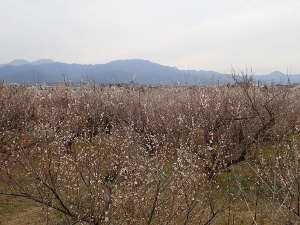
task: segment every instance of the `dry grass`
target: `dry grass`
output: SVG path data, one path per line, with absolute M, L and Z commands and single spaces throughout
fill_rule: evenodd
M 40 206 L 39 206 L 28 200 L 21 199 L 1 196 L 0 199 L 0 224 L 3 225 L 37 225 L 42 223 L 39 223 L 41 218 L 41 212 Z

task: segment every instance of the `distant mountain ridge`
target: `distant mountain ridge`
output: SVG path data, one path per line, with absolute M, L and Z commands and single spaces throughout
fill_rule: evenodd
M 21 59 L 16 59 L 12 61 L 7 64 L 8 65 L 16 66 L 23 65 L 30 63 L 31 62 Z
M 40 59 L 32 62 L 22 59 L 16 59 L 12 61 L 6 64 L 6 65 L 17 66 L 29 64 L 35 65 L 38 64 L 43 64 L 54 63 L 56 62 L 50 59 Z
M 128 83 L 133 81 L 142 84 L 156 85 L 165 84 L 172 84 L 177 83 L 187 85 L 210 85 L 220 83 L 229 83 L 233 82 L 231 74 L 224 74 L 213 71 L 197 70 L 181 70 L 175 67 L 167 66 L 141 59 L 116 60 L 105 64 L 96 64 L 92 65 L 84 64 L 70 64 L 58 62 L 48 59 L 42 59 L 31 62 L 22 59 L 18 59 L 9 63 L 0 65 L 0 80 L 4 80 L 9 83 L 39 83 L 43 82 L 54 83 L 61 82 L 65 76 L 72 82 L 87 81 L 94 81 L 100 83 Z M 278 70 L 266 75 L 255 76 L 254 79 L 259 80 L 265 83 L 287 83 L 288 81 L 292 83 L 300 83 L 300 75 L 292 75 L 289 78 Z

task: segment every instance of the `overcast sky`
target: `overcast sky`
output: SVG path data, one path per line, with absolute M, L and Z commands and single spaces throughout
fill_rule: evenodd
M 290 73 L 300 73 L 300 0 L 169 0 L 0 0 L 0 64 L 19 58 L 34 60 L 41 58 L 48 58 L 69 63 L 85 63 L 89 64 L 102 63 L 117 59 L 140 58 L 185 69 L 198 69 L 213 70 L 221 72 L 230 72 L 232 67 L 243 69 L 247 67 L 252 67 L 256 73 L 265 73 L 277 70 L 284 72 L 288 69 Z

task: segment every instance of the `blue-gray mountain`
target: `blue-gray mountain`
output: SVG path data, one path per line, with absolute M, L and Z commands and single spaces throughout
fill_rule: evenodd
M 49 59 L 42 59 L 37 61 L 31 62 L 22 59 L 18 59 L 6 64 L 0 65 L 0 80 L 4 80 L 9 83 L 35 83 L 46 82 L 53 83 L 60 82 L 67 77 L 71 82 L 88 81 L 95 81 L 99 83 L 128 83 L 134 81 L 141 84 L 152 84 L 156 85 L 161 84 L 171 84 L 177 83 L 191 85 L 203 85 L 232 82 L 232 76 L 229 74 L 224 74 L 212 71 L 196 70 L 180 70 L 175 67 L 165 66 L 145 60 L 138 59 L 122 60 L 113 61 L 105 64 L 86 65 L 78 64 L 69 64 L 53 61 Z M 255 76 L 255 79 L 267 83 L 287 83 L 288 81 L 292 83 L 300 83 L 300 75 L 293 75 L 289 77 L 278 71 L 265 75 Z

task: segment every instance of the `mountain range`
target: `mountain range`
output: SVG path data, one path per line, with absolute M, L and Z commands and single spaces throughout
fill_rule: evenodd
M 231 74 L 224 74 L 213 71 L 197 70 L 182 70 L 175 67 L 167 66 L 141 59 L 118 60 L 103 64 L 70 64 L 54 61 L 50 59 L 42 59 L 32 62 L 21 59 L 16 59 L 9 63 L 0 65 L 0 79 L 8 83 L 42 83 L 40 82 L 55 83 L 60 82 L 66 78 L 72 82 L 89 81 L 93 81 L 106 84 L 111 83 L 123 83 L 136 82 L 142 84 L 156 85 L 163 84 L 172 84 L 176 83 L 190 85 L 210 85 L 220 83 L 229 83 L 233 82 Z M 269 74 L 253 76 L 255 80 L 259 80 L 264 83 L 286 84 L 288 81 L 292 83 L 300 83 L 300 75 L 292 75 L 288 77 L 279 71 L 275 71 Z

